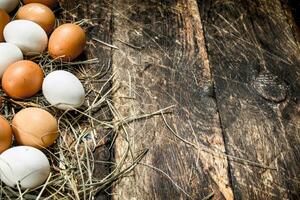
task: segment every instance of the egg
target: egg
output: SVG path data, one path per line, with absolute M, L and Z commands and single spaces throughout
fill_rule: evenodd
M 43 90 L 43 94 L 47 100 L 52 105 L 60 109 L 64 110 L 81 107 L 80 106 L 84 103 L 85 96 L 85 92 L 83 86 L 80 81 L 76 76 L 69 72 L 62 70 L 56 70 L 58 71 L 54 71 L 47 75 L 43 83 L 42 90 Z
M 26 146 L 17 146 L 19 147 L 14 147 L 7 150 L 0 155 L 0 177 L 3 182 L 10 187 L 17 188 L 17 184 L 22 189 L 32 189 L 37 187 L 41 185 L 45 182 L 48 177 L 50 173 L 50 165 L 48 160 L 45 154 L 41 151 L 35 148 Z
M 86 43 L 86 38 L 85 31 L 79 26 L 74 24 L 68 23 L 70 24 L 64 24 L 55 29 L 53 33 L 52 33 L 50 37 L 48 46 L 48 50 L 50 54 L 53 58 L 59 58 L 63 60 L 64 61 L 72 61 L 82 53 L 85 47 Z
M 5 93 L 12 98 L 17 99 L 22 99 L 31 97 L 37 93 L 41 89 L 44 76 L 43 72 L 39 65 L 31 61 L 27 60 L 23 60 L 15 63 L 9 66 L 4 73 L 2 79 L 2 87 Z
M 15 115 L 12 121 L 12 127 L 15 138 L 18 144 L 27 146 L 31 146 L 37 148 L 46 148 L 50 146 L 54 143 L 58 136 L 58 124 L 56 118 L 49 113 L 45 110 L 38 108 L 30 107 L 32 108 L 27 108 L 20 111 Z
M 23 0 L 24 5 L 25 4 L 34 3 L 40 3 L 45 5 L 51 8 L 53 8 L 57 6 L 58 5 L 58 1 L 56 0 Z
M 0 0 L 0 8 L 4 10 L 9 13 L 10 12 L 14 10 L 18 5 L 19 4 L 19 0 Z
M 9 23 L 10 19 L 9 15 L 4 11 L 5 10 L 0 9 L 0 42 L 3 42 L 4 40 L 3 31 L 5 26 Z
M 6 42 L 14 44 L 20 48 L 25 55 L 35 55 L 40 54 L 47 48 L 48 38 L 47 34 L 46 33 L 42 27 L 34 22 L 27 20 L 14 20 L 6 25 L 3 32 L 4 37 Z
M 44 29 L 47 34 L 51 33 L 55 25 L 55 16 L 51 9 L 48 7 L 42 4 L 38 3 L 31 3 L 19 8 L 19 9 L 16 16 L 16 19 L 20 19 L 29 20 L 34 22 L 38 24 Z
M 0 116 L 0 153 L 1 153 L 9 148 L 11 148 L 10 147 L 12 143 L 12 131 L 11 127 L 9 123 L 4 117 Z
M 13 44 L 7 43 L 0 43 L 0 78 L 2 77 L 4 72 L 7 68 L 10 65 L 18 61 L 23 60 L 23 55 L 21 51 L 18 47 Z

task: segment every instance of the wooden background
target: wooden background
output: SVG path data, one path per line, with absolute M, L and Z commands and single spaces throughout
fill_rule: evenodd
M 111 137 L 99 148 L 95 152 L 96 159 L 117 162 L 131 163 L 136 155 L 143 150 L 148 150 L 147 154 L 133 172 L 104 191 L 100 191 L 96 199 L 132 200 L 173 199 L 300 199 L 300 99 L 300 60 L 299 3 L 295 0 L 124 0 L 79 0 L 69 1 L 63 0 L 60 5 L 68 11 L 65 16 L 72 20 L 88 19 L 87 29 L 91 43 L 87 52 L 88 57 L 98 57 L 101 62 L 99 67 L 108 70 L 107 79 L 114 73 L 114 78 L 108 88 L 116 87 L 111 99 L 118 112 L 114 118 L 109 114 L 105 118 L 116 121 L 129 116 L 138 116 L 156 112 L 171 106 L 166 113 L 131 122 L 116 130 L 118 137 L 114 144 L 114 148 L 110 149 Z M 94 174 L 99 177 L 103 177 L 110 172 L 112 166 L 100 164 Z M 99 43 L 92 42 L 94 38 L 113 45 L 118 49 Z M 124 158 L 126 151 L 130 151 L 129 155 Z

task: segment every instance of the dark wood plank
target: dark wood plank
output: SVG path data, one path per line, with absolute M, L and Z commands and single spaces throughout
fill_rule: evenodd
M 121 162 L 126 154 L 126 163 L 132 162 L 134 155 L 145 149 L 150 150 L 142 162 L 135 169 L 133 173 L 116 184 L 113 191 L 113 199 L 141 199 L 145 200 L 160 199 L 201 199 L 213 193 L 216 199 L 233 199 L 232 192 L 229 181 L 227 158 L 210 153 L 206 151 L 224 152 L 224 146 L 215 99 L 214 100 L 213 87 L 207 57 L 200 18 L 196 1 L 174 0 L 163 1 L 155 0 L 115 0 L 114 5 L 114 30 L 113 43 L 121 49 L 113 54 L 113 69 L 116 74 L 114 84 L 119 86 L 113 97 L 115 105 L 120 112 L 115 120 L 117 121 L 127 116 L 137 116 L 153 112 L 175 104 L 173 111 L 165 116 L 169 129 L 164 121 L 162 116 L 158 116 L 136 121 L 119 130 L 119 136 L 115 145 L 115 156 L 117 162 Z M 174 136 L 169 128 L 173 129 L 179 136 L 193 144 L 187 144 Z M 127 155 L 128 147 L 131 152 Z
M 222 126 L 225 138 L 226 148 L 229 154 L 247 159 L 276 169 L 274 170 L 256 167 L 230 161 L 230 173 L 232 178 L 234 195 L 236 199 L 300 199 L 300 142 L 299 131 L 300 117 L 299 113 L 300 81 L 300 52 L 292 30 L 284 13 L 280 1 L 250 0 L 231 1 L 227 0 L 212 1 L 208 0 L 199 0 L 198 4 L 201 11 L 210 62 L 216 91 L 217 105 L 220 113 Z
M 88 36 L 88 44 L 85 53 L 78 60 L 82 60 L 95 58 L 99 58 L 99 63 L 95 65 L 85 67 L 91 77 L 99 73 L 103 75 L 99 80 L 90 82 L 96 90 L 88 95 L 91 103 L 97 95 L 97 92 L 105 93 L 112 87 L 110 82 L 106 83 L 112 74 L 111 73 L 111 65 L 112 49 L 92 39 L 96 39 L 108 43 L 108 44 L 112 42 L 112 35 L 113 31 L 112 22 L 112 0 L 73 0 L 71 1 L 65 0 L 60 1 L 61 9 L 57 10 L 64 22 L 77 22 L 81 20 L 87 20 L 83 24 Z M 110 139 L 112 136 L 108 130 L 96 130 L 95 133 L 96 148 L 94 150 L 94 158 L 96 162 L 94 164 L 94 178 L 101 179 L 110 173 L 111 165 L 104 163 L 112 160 L 112 152 L 110 148 L 111 143 Z M 92 111 L 93 117 L 104 121 L 107 120 L 112 120 L 112 116 L 109 107 L 105 103 L 98 109 Z M 98 200 L 110 199 L 109 192 L 109 191 L 100 191 L 96 198 Z M 99 90 L 104 87 L 105 89 Z
M 290 26 L 292 30 L 297 42 L 298 42 L 298 46 L 300 46 L 300 1 L 296 0 L 281 0 L 282 5 L 283 9 L 284 10 L 287 17 L 288 23 Z

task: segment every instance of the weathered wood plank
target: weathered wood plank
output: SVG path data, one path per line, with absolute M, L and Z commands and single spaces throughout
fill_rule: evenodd
M 127 116 L 138 116 L 142 114 L 149 113 L 174 105 L 176 105 L 171 114 L 165 114 L 166 124 L 162 116 L 158 116 L 136 121 L 119 130 L 119 135 L 115 145 L 115 155 L 117 163 L 122 161 L 127 149 L 134 155 L 144 149 L 149 149 L 148 154 L 131 175 L 123 179 L 116 184 L 113 191 L 113 199 L 152 199 L 202 199 L 213 192 L 216 199 L 233 199 L 232 192 L 228 175 L 227 157 L 216 156 L 206 151 L 221 152 L 225 151 L 213 89 L 198 9 L 196 1 L 176 0 L 161 1 L 157 0 L 115 0 L 114 5 L 114 30 L 113 43 L 121 49 L 113 54 L 113 69 L 116 74 L 114 84 L 119 85 L 119 89 L 114 93 L 113 99 L 117 108 L 119 117 L 115 119 L 117 121 Z M 175 137 L 170 128 L 184 140 L 189 141 L 192 145 L 182 141 Z M 126 158 L 127 163 L 133 162 L 130 153 Z
M 260 168 L 230 161 L 230 173 L 232 178 L 234 195 L 238 199 L 300 199 L 300 193 L 300 134 L 299 130 L 300 118 L 299 114 L 300 76 L 300 54 L 298 46 L 285 14 L 284 15 L 280 1 L 250 0 L 233 1 L 225 0 L 214 1 L 206 0 L 198 0 L 204 24 L 204 28 L 213 78 L 216 90 L 217 105 L 219 109 L 225 140 L 225 144 L 229 154 L 247 159 L 276 169 L 275 170 Z
M 94 76 L 97 74 L 102 74 L 101 80 L 90 81 L 94 88 L 103 94 L 107 92 L 107 90 L 111 88 L 111 82 L 105 83 L 111 75 L 111 65 L 112 49 L 92 39 L 96 39 L 108 43 L 112 43 L 112 35 L 113 31 L 112 22 L 112 0 L 96 0 L 98 1 L 90 0 L 71 0 L 73 1 L 64 0 L 60 1 L 61 9 L 57 11 L 60 12 L 65 22 L 77 22 L 81 20 L 86 20 L 83 24 L 88 36 L 88 44 L 85 53 L 81 56 L 80 60 L 95 58 L 99 58 L 99 64 L 88 67 L 90 76 Z M 104 178 L 109 172 L 110 174 L 111 165 L 100 161 L 112 161 L 112 153 L 110 147 L 110 138 L 113 135 L 104 130 L 96 130 L 95 142 L 103 141 L 102 144 L 96 144 L 97 147 L 94 151 L 94 157 L 95 161 L 94 166 L 94 176 L 99 179 Z M 105 104 L 97 110 L 93 110 L 91 114 L 96 118 L 109 121 L 112 120 L 112 116 L 109 107 Z M 100 191 L 96 198 L 98 200 L 110 199 L 110 196 L 106 193 L 110 191 Z M 88 97 L 92 99 L 98 95 L 97 92 L 91 92 Z M 104 87 L 105 89 L 99 90 Z

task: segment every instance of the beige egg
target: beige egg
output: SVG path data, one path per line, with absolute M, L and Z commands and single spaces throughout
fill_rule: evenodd
M 46 148 L 50 146 L 54 143 L 58 136 L 58 124 L 56 118 L 49 113 L 45 110 L 38 108 L 30 107 L 32 108 L 27 108 L 20 111 L 15 115 L 12 121 L 12 126 L 14 135 L 17 143 L 21 145 L 30 146 L 41 149 L 42 148 Z

